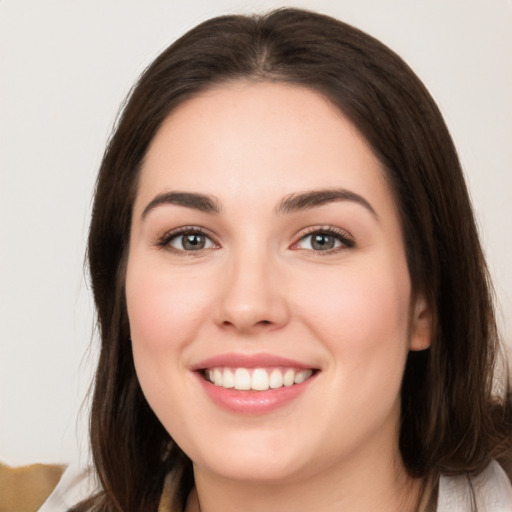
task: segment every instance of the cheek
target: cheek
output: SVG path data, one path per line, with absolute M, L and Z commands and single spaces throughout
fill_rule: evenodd
M 128 263 L 126 285 L 126 297 L 131 336 L 135 344 L 139 344 L 152 351 L 163 351 L 176 349 L 180 343 L 186 341 L 194 336 L 198 325 L 198 320 L 208 307 L 209 297 L 207 284 L 193 272 L 177 272 L 171 273 L 159 264 L 148 264 Z
M 190 341 L 196 338 L 203 324 L 202 320 L 206 311 L 210 310 L 208 288 L 204 283 L 204 275 L 201 280 L 196 276 L 197 272 L 169 272 L 169 267 L 158 262 L 135 258 L 128 262 L 126 282 L 126 296 L 133 355 L 137 376 L 146 399 L 161 422 L 173 433 L 180 430 L 175 424 L 175 417 L 184 417 L 188 414 L 187 403 L 181 398 L 187 395 L 187 383 L 182 376 L 187 372 L 186 355 Z M 174 404 L 170 410 L 169 403 Z
M 170 272 L 165 262 L 148 261 L 144 257 L 128 260 L 126 283 L 126 298 L 134 363 L 138 379 L 146 399 L 166 428 L 171 424 L 168 417 L 169 403 L 183 415 L 187 410 L 181 410 L 182 402 L 179 397 L 186 395 L 185 383 L 182 377 L 187 370 L 187 351 L 191 340 L 195 339 L 204 323 L 200 320 L 209 309 L 208 286 L 197 277 L 197 272 Z
M 379 378 L 392 378 L 394 382 L 400 382 L 404 363 L 408 350 L 410 287 L 406 265 L 384 265 L 374 262 L 363 266 L 353 267 L 346 271 L 331 272 L 329 280 L 318 279 L 307 282 L 300 307 L 310 329 L 314 331 L 317 338 L 322 339 L 333 355 L 335 365 L 343 367 L 342 375 L 358 374 L 358 379 L 362 384 L 364 378 L 373 383 Z

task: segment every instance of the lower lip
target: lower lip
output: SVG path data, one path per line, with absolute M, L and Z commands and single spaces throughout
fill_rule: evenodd
M 315 374 L 304 382 L 287 387 L 283 387 L 264 391 L 242 391 L 231 389 L 227 389 L 213 384 L 205 379 L 200 373 L 196 373 L 201 384 L 206 393 L 215 404 L 228 411 L 240 414 L 249 414 L 253 415 L 269 413 L 287 404 L 304 393 L 315 378 L 317 374 Z

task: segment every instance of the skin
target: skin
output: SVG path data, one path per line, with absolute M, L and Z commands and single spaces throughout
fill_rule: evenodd
M 275 83 L 234 82 L 214 88 L 180 105 L 166 120 L 152 142 L 143 166 L 134 210 L 126 278 L 126 295 L 136 371 L 146 398 L 165 428 L 193 461 L 196 485 L 187 508 L 204 512 L 308 510 L 323 511 L 415 510 L 421 485 L 407 476 L 398 451 L 401 380 L 408 351 L 427 348 L 430 336 L 429 312 L 422 298 L 413 298 L 398 214 L 381 165 L 361 135 L 345 117 L 319 94 L 301 87 Z M 292 358 L 320 371 L 300 396 L 267 414 L 247 415 L 226 411 L 210 400 L 191 367 L 204 359 L 229 352 L 240 354 L 267 353 Z M 284 213 L 277 208 L 289 196 L 310 190 L 347 190 L 369 203 L 347 199 Z M 199 193 L 213 197 L 221 212 L 214 213 L 176 204 L 149 204 L 159 195 L 174 191 Z M 183 227 L 201 227 L 208 235 L 204 250 L 185 250 L 180 236 L 164 236 Z M 334 248 L 324 251 L 312 248 L 310 232 L 332 227 L 343 232 L 351 243 L 337 239 Z

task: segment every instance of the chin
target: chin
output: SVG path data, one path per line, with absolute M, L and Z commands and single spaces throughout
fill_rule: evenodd
M 199 449 L 191 451 L 190 455 L 195 467 L 217 475 L 222 478 L 236 481 L 255 482 L 273 482 L 291 480 L 306 471 L 309 466 L 306 461 L 312 458 L 305 455 L 305 451 L 299 448 L 303 443 L 284 442 L 280 436 L 264 436 L 242 436 L 236 442 L 223 443 L 220 438 L 217 443 L 208 446 L 206 450 Z M 229 441 L 229 434 L 225 440 Z
M 298 461 L 283 461 L 279 455 L 275 454 L 271 456 L 251 454 L 247 455 L 236 456 L 224 461 L 217 460 L 213 461 L 205 461 L 204 469 L 211 473 L 215 474 L 219 477 L 227 480 L 250 483 L 280 483 L 293 480 L 305 471 L 305 467 Z

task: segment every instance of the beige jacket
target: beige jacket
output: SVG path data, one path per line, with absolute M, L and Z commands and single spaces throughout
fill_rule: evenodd
M 36 464 L 15 468 L 0 464 L 0 512 L 35 512 L 41 507 L 60 480 L 66 466 Z

